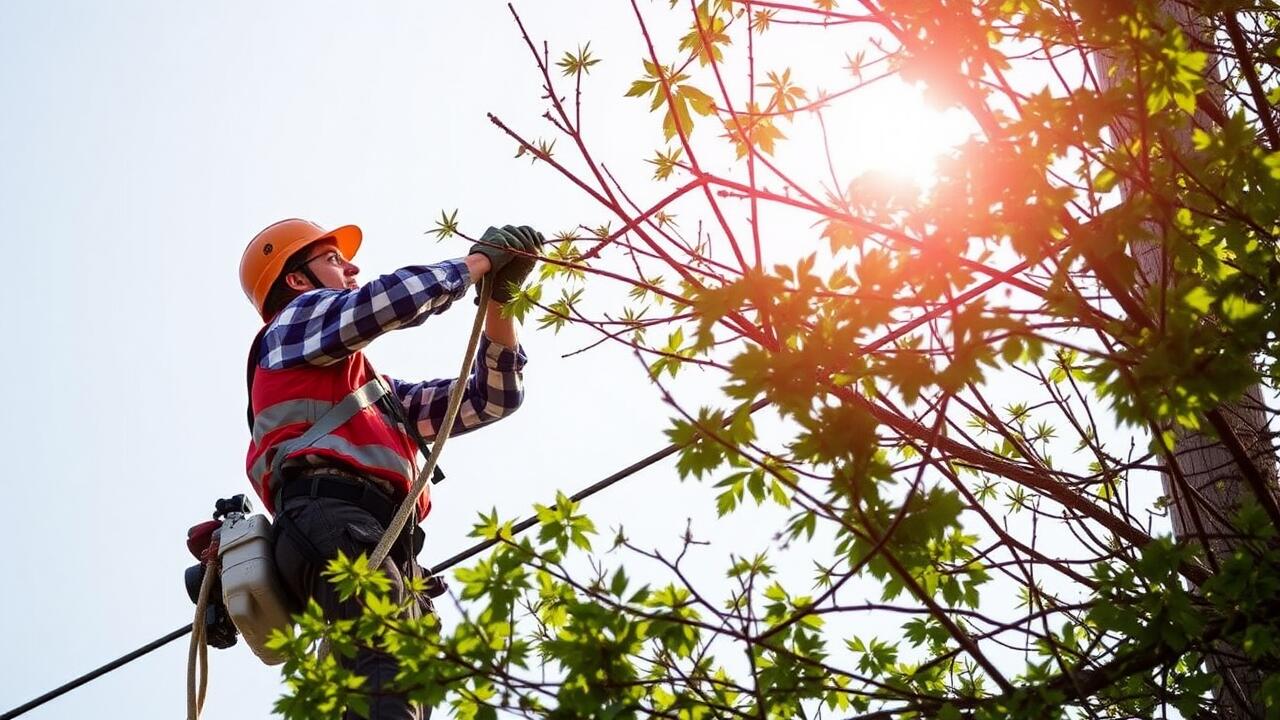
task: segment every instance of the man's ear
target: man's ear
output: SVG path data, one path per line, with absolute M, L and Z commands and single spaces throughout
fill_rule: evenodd
M 303 292 L 308 290 L 315 289 L 311 283 L 299 272 L 289 272 L 284 277 L 286 283 L 290 289 L 299 292 Z

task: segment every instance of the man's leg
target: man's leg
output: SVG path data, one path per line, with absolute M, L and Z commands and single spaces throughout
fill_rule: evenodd
M 326 561 L 341 551 L 349 557 L 371 553 L 384 531 L 382 525 L 365 510 L 337 499 L 300 497 L 287 501 L 281 511 L 312 547 L 308 548 L 289 532 L 280 532 L 276 547 L 276 560 L 282 580 L 296 598 L 314 598 L 329 619 L 349 619 L 360 616 L 360 606 L 355 600 L 339 601 L 335 587 L 321 574 Z M 410 703 L 402 696 L 390 694 L 389 688 L 397 672 L 397 664 L 392 657 L 373 648 L 360 648 L 348 666 L 366 679 L 364 689 L 368 692 L 369 720 L 421 720 L 429 715 Z M 389 557 L 380 566 L 392 583 L 387 595 L 395 602 L 403 602 L 407 592 L 401 569 Z M 347 719 L 360 717 L 348 711 Z M 324 558 L 316 563 L 314 557 Z

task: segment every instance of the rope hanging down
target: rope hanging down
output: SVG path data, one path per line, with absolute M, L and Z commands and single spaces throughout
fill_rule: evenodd
M 204 620 L 207 611 L 210 591 L 220 570 L 219 559 L 215 553 L 208 561 L 198 594 L 191 638 L 188 655 L 187 690 L 187 720 L 198 720 L 206 698 L 208 674 L 208 644 L 206 640 L 206 626 Z M 197 689 L 197 677 L 199 684 Z
M 415 475 L 413 484 L 385 531 L 369 560 L 370 567 L 378 567 L 386 557 L 411 513 L 416 512 L 418 497 L 433 474 L 444 446 L 451 434 L 467 383 L 483 326 L 485 313 L 492 294 L 492 279 L 486 274 L 482 281 L 473 325 L 459 375 L 449 396 L 446 413 L 432 445 L 425 467 Z M 413 464 L 416 470 L 416 459 Z

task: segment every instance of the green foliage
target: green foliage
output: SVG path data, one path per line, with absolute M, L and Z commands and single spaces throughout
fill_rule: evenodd
M 704 116 L 713 114 L 715 110 L 714 98 L 691 84 L 685 83 L 690 77 L 686 74 L 675 72 L 669 67 L 660 67 L 646 59 L 643 63 L 646 74 L 644 78 L 634 81 L 627 93 L 627 97 L 640 97 L 651 96 L 650 110 L 667 109 L 663 122 L 664 140 L 670 140 L 678 134 L 684 137 L 691 135 L 694 129 L 693 113 Z
M 589 75 L 591 67 L 599 63 L 600 59 L 593 56 L 590 51 L 590 42 L 578 47 L 577 53 L 566 52 L 556 64 L 562 69 L 562 73 L 566 76 Z
M 459 226 L 457 216 L 458 212 L 456 208 L 453 212 L 442 211 L 440 219 L 435 222 L 435 227 L 427 232 L 436 235 L 438 241 L 448 239 L 459 233 Z

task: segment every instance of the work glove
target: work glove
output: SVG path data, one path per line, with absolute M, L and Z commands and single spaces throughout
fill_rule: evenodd
M 490 227 L 482 236 L 480 242 L 472 246 L 471 253 L 481 253 L 490 259 L 492 269 L 488 275 L 494 283 L 492 298 L 502 304 L 513 297 L 511 285 L 520 286 L 531 272 L 536 262 L 535 258 L 544 242 L 544 237 L 530 226 L 506 226 L 499 228 Z M 525 257 L 515 252 L 527 253 Z
M 525 246 L 524 238 L 508 231 L 511 226 L 501 229 L 490 226 L 484 233 L 479 241 L 472 245 L 469 254 L 481 254 L 489 259 L 491 266 L 490 272 L 495 274 L 509 263 L 514 256 L 512 250 L 523 250 Z
M 494 274 L 494 287 L 492 298 L 502 304 L 514 297 L 513 293 L 519 289 L 532 271 L 536 263 L 536 257 L 545 241 L 544 235 L 528 226 L 503 226 L 505 230 L 520 237 L 523 242 L 523 249 L 528 255 L 514 255 L 509 263 Z

